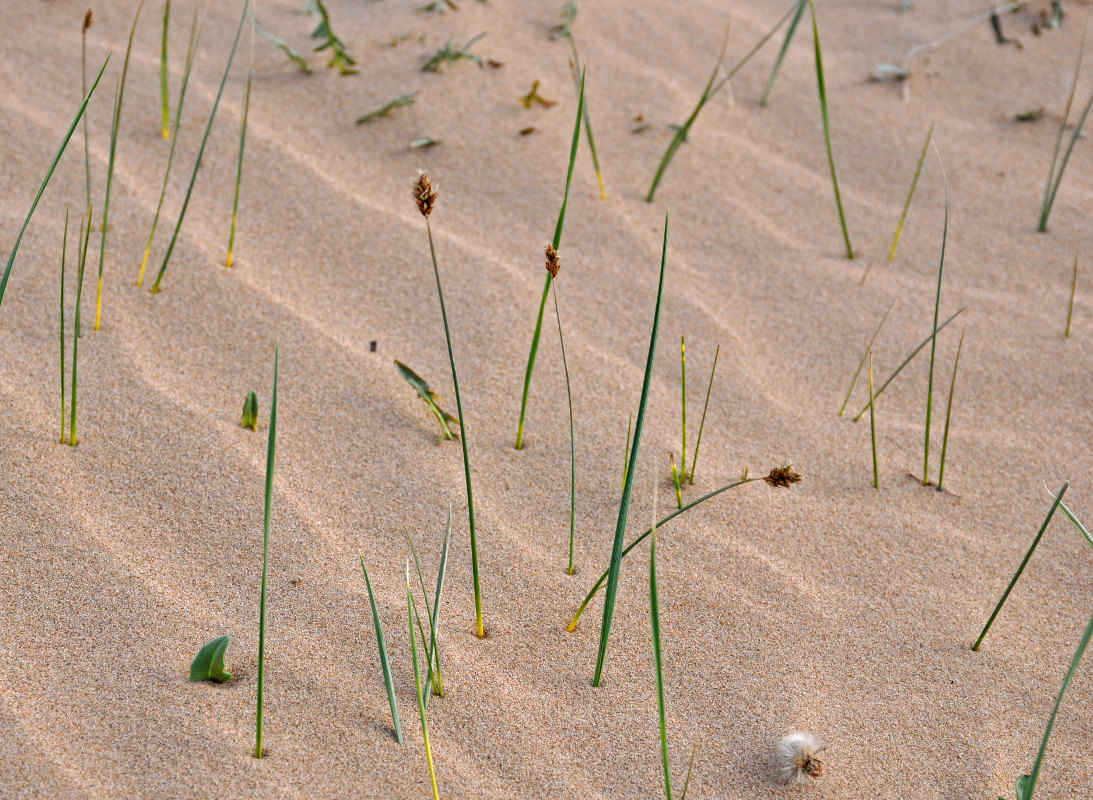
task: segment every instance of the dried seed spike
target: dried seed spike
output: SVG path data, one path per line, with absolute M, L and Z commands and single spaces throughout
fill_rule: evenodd
M 560 269 L 560 257 L 557 251 L 551 243 L 547 243 L 545 247 L 545 265 L 546 269 L 550 274 L 552 278 L 556 278 Z
M 787 488 L 792 484 L 801 481 L 801 475 L 793 470 L 791 465 L 784 465 L 784 466 L 772 468 L 769 474 L 763 477 L 764 481 L 774 488 Z
M 414 185 L 413 196 L 419 210 L 424 217 L 428 218 L 432 211 L 435 205 L 437 194 L 437 190 L 432 184 L 424 170 L 419 170 L 417 179 Z
M 86 13 L 84 18 L 82 30 L 85 33 L 90 28 L 93 23 L 92 9 L 89 8 Z

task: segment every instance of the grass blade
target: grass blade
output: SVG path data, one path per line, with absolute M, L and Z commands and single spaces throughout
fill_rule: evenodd
M 576 498 L 576 462 L 575 431 L 571 382 L 563 336 L 559 302 L 557 296 L 556 284 L 552 281 L 552 286 L 562 359 L 566 382 L 570 433 L 571 476 L 570 487 L 570 520 L 569 553 L 567 573 L 572 576 L 575 570 L 574 564 Z
M 1083 537 L 1092 549 L 1093 547 L 1093 536 L 1067 506 L 1060 501 L 1059 508 L 1067 518 Z M 1054 500 L 1055 496 L 1051 495 Z
M 1033 554 L 1046 530 L 1055 512 L 1060 505 L 1069 485 L 1067 480 L 1055 496 L 1052 504 L 1043 522 L 1025 556 L 984 627 L 980 635 L 972 647 L 972 651 L 978 651 L 992 624 L 999 613 Z
M 937 120 L 933 120 L 930 125 L 913 177 L 896 229 L 888 256 L 889 264 L 894 261 L 895 254 L 914 193 L 931 143 L 933 139 L 933 135 Z
M 1067 160 L 1080 133 L 1082 125 L 1089 110 L 1087 106 L 1081 122 L 1076 128 L 1062 166 L 1056 174 L 1056 169 L 1059 154 L 1074 100 L 1086 43 L 1084 32 L 1080 47 L 1074 75 L 1056 142 L 1049 167 L 1049 173 L 1045 187 L 1042 203 L 1041 214 L 1038 227 L 1038 232 L 1046 232 L 1048 219 L 1057 189 Z M 1093 104 L 1093 96 L 1089 102 Z
M 680 466 L 683 471 L 682 478 L 686 480 L 686 456 L 687 434 L 687 421 L 686 413 L 687 409 L 686 394 L 686 371 L 685 348 L 685 337 L 681 337 L 681 416 L 682 438 L 681 459 Z
M 825 81 L 823 71 L 822 55 L 814 2 L 809 0 L 809 4 L 813 27 L 813 36 L 815 63 L 827 154 L 832 180 L 833 187 L 847 258 L 853 260 L 854 254 L 849 236 L 837 178 L 831 139 L 830 123 Z
M 62 248 L 62 253 L 60 279 L 60 312 L 59 316 L 60 340 L 60 444 L 66 444 L 65 430 L 66 412 L 66 382 L 65 371 L 66 367 L 65 348 L 65 292 L 66 270 L 67 239 L 69 220 L 69 206 L 66 202 L 66 209 Z
M 893 300 L 883 316 L 869 341 L 857 368 L 853 376 L 844 401 L 837 415 L 841 417 L 845 410 L 857 381 L 865 365 L 877 337 L 883 325 L 898 299 L 898 295 Z
M 871 349 L 869 352 L 869 365 L 868 374 L 870 401 L 869 407 L 870 411 L 870 428 L 873 468 L 873 485 L 875 489 L 879 489 L 879 470 L 877 454 L 875 414 L 875 403 L 873 367 L 873 355 Z
M 1 307 L 14 262 L 22 239 L 40 200 L 80 120 L 84 115 L 88 102 L 99 84 L 110 58 L 109 54 L 90 89 L 86 94 L 50 165 L 33 201 L 10 253 L 2 276 L 0 280 L 0 305 Z
M 594 138 L 591 119 L 586 102 L 583 112 L 584 129 L 594 169 L 597 179 L 601 199 L 607 200 L 605 187 Z M 580 97 L 584 68 L 581 63 L 573 36 L 569 35 L 572 54 L 572 59 L 570 63 L 574 85 Z
M 923 485 L 929 485 L 929 457 L 931 426 L 932 395 L 936 350 L 936 336 L 940 307 L 942 283 L 944 271 L 949 215 L 948 185 L 940 155 L 935 145 L 934 150 L 941 168 L 945 192 L 945 199 L 943 233 L 938 274 L 937 288 L 935 298 L 934 333 L 931 337 L 931 346 L 928 377 L 928 389 L 926 407 Z
M 81 222 L 79 245 L 76 307 L 74 319 L 70 414 L 69 439 L 69 445 L 74 447 L 78 444 L 77 427 L 78 360 L 78 342 L 81 335 L 82 301 L 82 290 L 84 281 L 87 249 L 91 231 L 92 208 L 88 207 L 85 220 Z
M 252 80 L 253 66 L 253 46 L 252 49 L 252 62 L 248 72 L 244 92 L 237 170 L 234 193 L 226 267 L 231 268 L 233 264 L 234 247 L 238 214 L 244 155 Z
M 681 509 L 683 505 L 682 496 L 681 480 L 679 471 L 676 465 L 673 452 L 669 454 L 671 474 L 677 502 L 677 506 Z
M 692 465 L 689 477 L 689 483 L 693 486 L 698 453 L 702 438 L 707 411 L 719 355 L 720 346 L 718 345 L 715 351 L 715 359 L 714 359 L 707 391 L 697 439 L 692 460 Z
M 552 277 L 549 272 L 546 276 L 525 374 L 518 428 L 515 445 L 515 449 L 519 450 L 523 449 L 523 439 L 529 392 L 539 344 L 546 301 L 552 282 Z M 552 242 L 555 252 L 560 249 L 565 217 L 579 141 L 584 107 L 584 97 L 585 75 L 582 73 L 578 103 L 578 107 L 572 137 L 564 194 Z
M 391 712 L 395 735 L 399 744 L 403 744 L 403 737 L 388 656 L 385 639 L 372 587 L 362 554 L 360 554 L 360 561 L 368 592 L 383 675 Z
M 609 640 L 620 573 L 624 540 L 641 440 L 647 409 L 655 357 L 663 295 L 669 227 L 669 217 L 666 212 L 658 288 L 641 396 L 630 454 L 628 470 L 622 494 L 614 538 L 606 591 L 598 654 L 593 686 L 601 685 Z
M 278 404 L 279 347 L 275 347 L 275 359 L 268 439 L 264 501 L 263 542 L 263 560 L 260 601 L 259 646 L 257 681 L 256 738 L 254 757 L 263 758 L 262 744 L 264 703 L 267 589 L 268 577 L 271 509 L 275 463 L 277 410 Z
M 417 699 L 431 784 L 434 800 L 439 800 L 436 778 L 428 732 L 426 716 L 426 709 L 423 696 L 416 640 L 413 629 L 414 619 L 416 610 L 412 595 L 409 574 L 409 564 L 407 564 L 406 573 L 407 603 L 410 631 L 411 652 Z
M 670 771 L 663 675 L 660 620 L 656 565 L 656 493 L 657 485 L 654 480 L 653 503 L 653 524 L 651 537 L 649 579 L 649 592 L 651 625 L 658 707 L 659 729 L 661 748 L 663 776 L 666 800 L 672 800 L 671 777 Z
M 435 683 L 437 695 L 443 697 L 444 692 L 438 645 L 439 611 L 443 592 L 449 547 L 451 539 L 452 521 L 451 504 L 449 504 L 446 524 L 445 535 L 437 577 L 436 592 L 434 598 L 430 623 L 431 632 L 430 655 L 430 672 L 426 683 L 425 704 L 427 708 Z M 435 676 L 432 671 L 435 664 Z
M 81 87 L 84 94 L 88 95 L 87 84 L 86 55 L 86 33 L 93 23 L 92 9 L 88 8 L 83 21 L 82 30 L 81 53 Z M 84 116 L 83 133 L 85 170 L 86 206 L 91 206 L 91 177 L 88 122 L 88 118 Z
M 197 156 L 194 167 L 174 231 L 155 281 L 151 289 L 152 293 L 158 293 L 181 229 L 203 159 L 204 153 L 235 55 L 243 26 L 246 19 L 250 0 L 245 0 L 243 9 L 227 62 L 225 67 Z
M 1078 270 L 1078 261 L 1079 251 L 1075 250 L 1075 255 L 1072 280 L 1072 284 L 1070 293 L 1066 323 L 1064 331 L 1065 338 L 1069 338 L 1071 325 L 1074 302 L 1076 291 L 1076 286 Z
M 966 329 L 966 325 L 962 332 L 954 362 L 953 370 L 947 404 L 938 481 L 937 484 L 937 490 L 942 491 L 943 480 L 947 449 L 956 377 Z
M 787 29 L 785 38 L 777 56 L 769 78 L 759 103 L 759 107 L 766 107 L 776 79 L 795 33 L 807 4 L 807 0 L 799 0 L 796 6 L 794 15 Z
M 683 791 L 681 795 L 681 800 L 686 800 L 691 780 L 693 767 L 697 750 L 698 742 L 696 741 L 692 748 L 692 751 L 689 763 Z
M 622 475 L 622 483 L 625 485 L 628 473 L 629 462 L 628 460 L 631 441 L 633 417 L 633 412 L 631 411 L 629 415 L 627 438 L 626 444 L 624 452 Z
M 163 20 L 160 68 L 160 85 L 162 120 L 162 134 L 164 139 L 168 139 L 170 135 L 169 88 L 168 41 L 170 10 L 170 0 L 165 0 Z

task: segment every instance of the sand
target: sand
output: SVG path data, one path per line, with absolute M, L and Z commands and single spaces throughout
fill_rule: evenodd
M 757 106 L 780 36 L 706 108 L 650 205 L 642 200 L 671 131 L 691 110 L 718 52 L 729 3 L 583 2 L 575 31 L 589 65 L 588 98 L 609 198 L 601 201 L 584 144 L 577 160 L 558 282 L 575 397 L 579 479 L 576 576 L 567 576 L 569 449 L 564 380 L 553 317 L 548 313 L 522 452 L 513 449 L 525 361 L 543 278 L 542 249 L 556 224 L 575 105 L 564 42 L 548 38 L 563 3 L 461 0 L 459 12 L 419 14 L 410 0 L 328 0 L 336 30 L 360 63 L 360 76 L 300 72 L 265 40 L 254 43 L 254 86 L 234 269 L 224 269 L 248 39 L 229 81 L 189 211 L 160 295 L 134 286 L 169 147 L 159 134 L 159 2 L 146 4 L 133 48 L 112 204 L 102 331 L 91 331 L 94 280 L 86 288 L 78 448 L 58 445 L 57 290 L 64 204 L 83 205 L 82 138 L 75 136 L 22 244 L 0 319 L 0 796 L 16 798 L 209 797 L 424 798 L 430 793 L 409 661 L 402 524 L 413 530 L 429 574 L 436 570 L 448 503 L 456 518 L 441 633 L 447 695 L 429 705 L 430 739 L 443 798 L 653 798 L 662 792 L 644 545 L 625 560 L 605 681 L 592 688 L 602 604 L 596 599 L 572 635 L 564 625 L 610 556 L 628 415 L 638 404 L 655 297 L 664 211 L 671 209 L 666 295 L 630 528 L 646 527 L 656 480 L 661 516 L 674 507 L 667 454 L 679 451 L 679 336 L 687 336 L 691 450 L 715 347 L 722 349 L 691 500 L 737 477 L 792 463 L 804 480 L 787 491 L 752 482 L 666 525 L 657 539 L 669 733 L 677 793 L 695 741 L 693 798 L 1012 798 L 1014 779 L 1028 769 L 1090 609 L 1090 553 L 1064 521 L 1056 519 L 980 653 L 972 645 L 1064 478 L 1071 508 L 1091 522 L 1093 315 L 1088 286 L 1093 145 L 1078 142 L 1045 236 L 1035 231 L 1044 180 L 1089 6 L 1075 1 L 1061 31 L 1031 34 L 1036 5 L 1002 21 L 1025 47 L 998 46 L 986 21 L 914 61 L 909 101 L 896 85 L 867 82 L 874 67 L 958 29 L 985 9 L 973 2 L 820 4 L 836 161 L 857 259 L 844 258 L 825 155 L 807 20 L 798 33 L 768 108 Z M 0 255 L 5 256 L 79 97 L 80 3 L 8 3 L 0 62 Z M 874 349 L 880 379 L 931 329 L 944 197 L 936 160 L 926 165 L 894 265 L 884 258 L 930 120 L 951 183 L 951 224 L 941 314 L 968 309 L 938 340 L 932 475 L 936 477 L 945 399 L 960 329 L 966 325 L 943 494 L 921 485 L 926 359 L 915 360 L 877 402 L 881 490 L 872 489 L 868 425 L 835 416 L 863 348 L 886 307 L 899 297 Z M 392 365 L 405 360 L 455 409 L 424 225 L 408 189 L 419 166 L 440 186 L 434 227 L 467 414 L 488 639 L 476 639 L 461 456 Z M 235 29 L 238 4 L 213 3 L 204 26 L 163 221 L 149 268 L 158 270 Z M 1092 796 L 1093 665 L 1079 668 L 1051 740 L 1037 798 Z M 265 760 L 253 759 L 263 482 L 274 342 L 281 350 L 279 437 L 272 527 Z M 116 53 L 89 112 L 94 198 L 104 193 L 111 97 L 136 2 L 96 7 L 88 61 Z M 769 761 L 775 741 L 794 729 L 822 736 L 827 772 L 814 787 L 782 788 Z M 394 742 L 358 552 L 367 559 L 387 634 L 407 744 Z M 733 3 L 730 61 L 738 59 L 784 12 L 784 2 Z M 306 54 L 313 25 L 295 0 L 267 1 L 259 19 Z M 226 633 L 232 683 L 188 684 L 189 662 L 203 643 Z M 451 65 L 439 76 L 419 71 L 427 52 L 485 31 L 474 51 L 504 66 Z M 172 94 L 178 89 L 192 3 L 175 0 L 170 42 Z M 410 90 L 417 102 L 365 127 L 353 119 Z M 1082 261 L 1071 337 L 1062 337 L 1075 250 Z M 259 432 L 239 427 L 242 399 L 252 387 L 261 400 Z M 553 107 L 525 110 L 517 101 L 537 79 Z M 1043 106 L 1039 122 L 1015 123 L 1015 113 Z M 407 148 L 423 135 L 444 140 L 433 150 Z M 1085 69 L 1077 102 L 1092 89 Z

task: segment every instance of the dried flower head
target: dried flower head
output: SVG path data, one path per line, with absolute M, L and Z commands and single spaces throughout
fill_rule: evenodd
M 776 770 L 780 778 L 786 783 L 806 783 L 823 775 L 824 765 L 817 755 L 823 748 L 821 740 L 813 734 L 798 732 L 785 736 L 777 743 L 774 754 Z
M 86 13 L 84 18 L 82 31 L 85 33 L 90 28 L 93 23 L 92 9 L 89 8 Z
M 793 470 L 791 465 L 772 468 L 769 474 L 762 479 L 772 487 L 777 488 L 787 488 L 792 484 L 801 481 L 801 475 Z
M 550 274 L 552 278 L 556 278 L 560 269 L 560 257 L 557 251 L 551 243 L 545 245 L 545 265 L 546 269 Z
M 437 191 L 424 171 L 419 170 L 418 177 L 414 184 L 413 195 L 418 208 L 424 217 L 428 218 L 432 211 L 436 203 Z

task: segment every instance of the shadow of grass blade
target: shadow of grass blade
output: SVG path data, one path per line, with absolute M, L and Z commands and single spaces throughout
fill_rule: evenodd
M 936 119 L 930 125 L 919 159 L 916 166 L 912 181 L 903 206 L 888 256 L 889 263 L 893 262 L 898 245 L 909 209 L 926 157 L 931 145 L 936 124 Z
M 622 560 L 624 539 L 633 489 L 633 484 L 650 391 L 662 305 L 669 229 L 669 216 L 666 212 L 657 298 L 654 313 L 642 390 L 634 432 L 627 474 L 622 493 L 613 544 L 606 591 L 598 654 L 593 686 L 601 685 L 613 617 Z
M 279 371 L 279 347 L 275 345 L 275 359 L 269 423 L 264 500 L 263 543 L 263 558 L 260 603 L 258 670 L 257 675 L 257 694 L 255 758 L 263 758 L 262 744 L 264 704 L 266 620 L 271 510 L 275 464 Z
M 110 59 L 108 55 L 90 89 L 84 97 L 73 120 L 51 162 L 23 223 L 7 261 L 3 274 L 0 278 L 0 306 L 1 308 L 13 265 L 25 232 L 41 198 L 76 128 L 84 114 L 89 101 L 99 84 Z
M 391 713 L 395 736 L 398 743 L 403 745 L 403 737 L 388 656 L 385 639 L 372 586 L 362 554 L 360 554 L 360 561 L 368 592 L 383 675 Z

